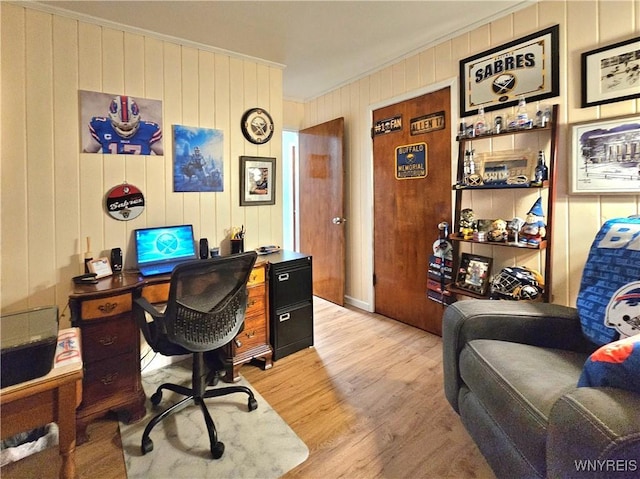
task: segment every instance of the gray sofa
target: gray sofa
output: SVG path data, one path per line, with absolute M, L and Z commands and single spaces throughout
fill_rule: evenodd
M 619 388 L 576 388 L 586 357 L 597 348 L 583 336 L 576 310 L 568 307 L 543 303 L 477 300 L 458 301 L 446 309 L 443 319 L 443 357 L 445 395 L 498 478 L 640 478 L 640 395 Z

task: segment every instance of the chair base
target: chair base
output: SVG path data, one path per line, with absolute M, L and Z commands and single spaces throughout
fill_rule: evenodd
M 218 440 L 215 424 L 203 399 L 219 397 L 236 393 L 244 393 L 248 395 L 247 407 L 249 412 L 257 409 L 258 404 L 252 391 L 244 386 L 231 386 L 214 389 L 205 389 L 211 385 L 215 385 L 218 380 L 217 371 L 212 371 L 205 379 L 202 374 L 205 367 L 202 353 L 193 353 L 193 368 L 192 389 L 177 384 L 167 383 L 160 385 L 150 399 L 153 405 L 157 406 L 162 400 L 162 391 L 165 389 L 186 396 L 151 419 L 145 428 L 141 442 L 141 451 L 143 455 L 153 451 L 153 442 L 149 436 L 154 427 L 167 417 L 189 405 L 191 401 L 199 406 L 205 421 L 209 437 L 211 454 L 213 459 L 220 459 L 224 452 L 225 445 Z

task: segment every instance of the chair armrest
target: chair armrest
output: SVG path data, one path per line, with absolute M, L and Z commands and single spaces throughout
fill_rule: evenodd
M 457 302 L 447 307 L 443 317 L 443 359 L 445 394 L 452 407 L 458 412 L 457 398 L 459 389 L 462 383 L 458 369 L 459 355 L 467 342 L 477 339 L 488 339 L 509 341 L 543 347 L 554 348 L 590 353 L 597 348 L 582 333 L 576 308 L 553 304 L 536 302 L 496 300 L 466 300 Z
M 550 412 L 547 445 L 547 477 L 561 477 L 565 478 L 616 477 L 626 478 L 637 477 L 640 472 L 640 395 L 634 392 L 613 388 L 577 388 L 559 399 Z
M 133 305 L 132 312 L 137 325 L 142 332 L 145 339 L 152 347 L 157 343 L 160 331 L 164 330 L 164 315 L 159 311 L 144 297 L 138 297 L 133 300 Z M 147 317 L 145 313 L 147 313 L 151 316 L 153 327 L 150 327 L 150 323 L 147 321 Z

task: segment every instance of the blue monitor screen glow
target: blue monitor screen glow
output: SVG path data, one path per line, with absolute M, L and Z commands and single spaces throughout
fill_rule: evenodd
M 196 258 L 195 243 L 193 233 L 193 229 L 191 225 L 181 225 L 179 226 L 173 226 L 150 228 L 144 228 L 135 230 L 136 255 L 138 265 L 183 259 Z

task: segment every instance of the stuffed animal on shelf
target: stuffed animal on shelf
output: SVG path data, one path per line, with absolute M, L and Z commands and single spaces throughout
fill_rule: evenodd
M 460 211 L 459 230 L 460 235 L 463 239 L 468 240 L 473 238 L 473 232 L 476 227 L 476 223 L 474 211 L 470 208 L 465 208 Z
M 497 219 L 492 222 L 492 228 L 489 232 L 488 237 L 489 241 L 498 242 L 506 242 L 508 237 L 507 228 L 507 222 L 501 219 Z
M 538 198 L 529 211 L 525 219 L 525 223 L 520 230 L 520 236 L 519 243 L 531 246 L 538 246 L 546 235 L 546 225 L 544 221 L 544 216 L 541 198 Z

